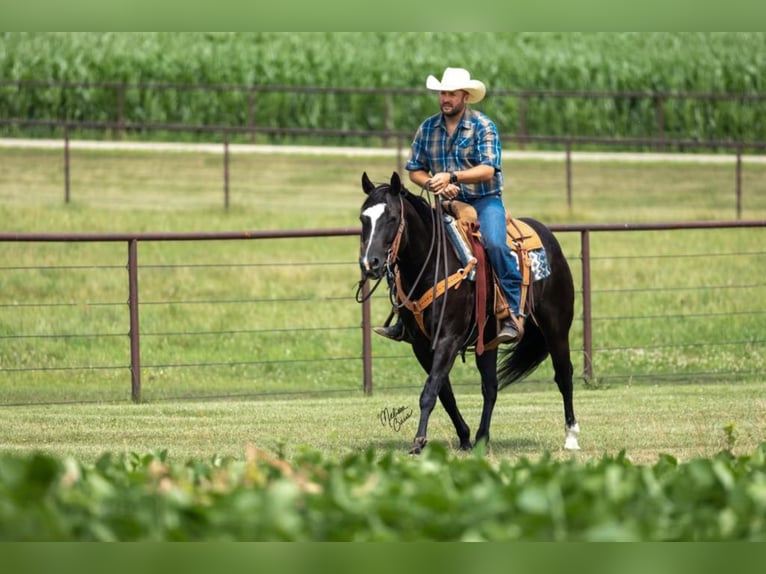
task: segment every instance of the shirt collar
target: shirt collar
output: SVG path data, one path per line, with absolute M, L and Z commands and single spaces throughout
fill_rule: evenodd
M 462 129 L 470 127 L 470 118 L 473 112 L 471 108 L 466 107 L 458 125 L 456 131 Z M 445 117 L 443 112 L 440 112 L 438 125 L 446 130 L 446 122 Z

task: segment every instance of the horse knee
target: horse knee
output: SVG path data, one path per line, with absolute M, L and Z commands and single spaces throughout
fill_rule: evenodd
M 436 405 L 437 395 L 436 393 L 432 393 L 424 390 L 420 397 L 419 405 L 421 412 L 430 413 Z

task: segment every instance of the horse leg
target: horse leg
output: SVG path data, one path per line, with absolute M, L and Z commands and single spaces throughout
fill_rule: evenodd
M 575 417 L 573 406 L 573 368 L 571 360 L 568 338 L 564 335 L 557 338 L 553 345 L 548 345 L 555 373 L 555 379 L 563 399 L 565 419 L 565 443 L 564 448 L 568 450 L 579 450 L 578 436 L 580 429 Z
M 497 364 L 497 349 L 486 351 L 481 355 L 476 355 L 476 364 L 481 375 L 481 379 L 483 400 L 483 407 L 479 427 L 476 435 L 475 442 L 477 443 L 482 440 L 488 443 L 490 437 L 489 430 L 498 390 L 498 383 L 496 370 Z
M 425 340 L 425 344 L 414 344 L 413 349 L 416 356 L 428 374 L 419 402 L 420 414 L 418 426 L 410 454 L 420 454 L 427 443 L 427 428 L 429 419 L 435 405 L 437 396 L 442 397 L 443 405 L 446 398 L 446 408 L 456 426 L 462 447 L 464 440 L 461 434 L 466 437 L 469 433 L 468 428 L 458 411 L 448 376 L 458 351 L 452 348 L 446 349 L 444 344 L 434 352 L 430 352 L 430 342 Z M 453 415 L 457 414 L 457 424 Z M 464 428 L 458 427 L 461 422 Z M 446 386 L 447 390 L 442 394 Z
M 439 394 L 439 398 L 442 404 L 449 416 L 456 430 L 460 443 L 460 450 L 471 450 L 472 446 L 470 440 L 470 429 L 459 411 L 451 385 L 449 378 L 448 376 L 443 384 Z

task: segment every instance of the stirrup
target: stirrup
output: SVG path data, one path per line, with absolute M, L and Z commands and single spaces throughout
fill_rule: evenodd
M 510 343 L 519 341 L 523 336 L 524 331 L 520 319 L 511 314 L 501 321 L 497 337 L 498 343 Z

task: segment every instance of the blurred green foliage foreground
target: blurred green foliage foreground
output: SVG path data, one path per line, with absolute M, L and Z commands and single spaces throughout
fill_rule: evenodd
M 763 540 L 766 536 L 766 446 L 764 442 L 752 454 L 736 456 L 726 449 L 713 457 L 682 462 L 663 454 L 653 466 L 634 465 L 623 453 L 582 462 L 572 459 L 558 462 L 546 456 L 534 461 L 494 461 L 479 449 L 474 454 L 455 456 L 436 443 L 418 458 L 369 450 L 334 460 L 308 448 L 291 463 L 281 456 L 250 447 L 241 459 L 215 457 L 206 462 L 170 463 L 166 453 L 106 455 L 89 465 L 44 454 L 0 456 L 0 539 L 7 540 L 86 541 L 193 541 L 200 540 L 315 541 L 520 540 L 549 541 L 680 541 Z

